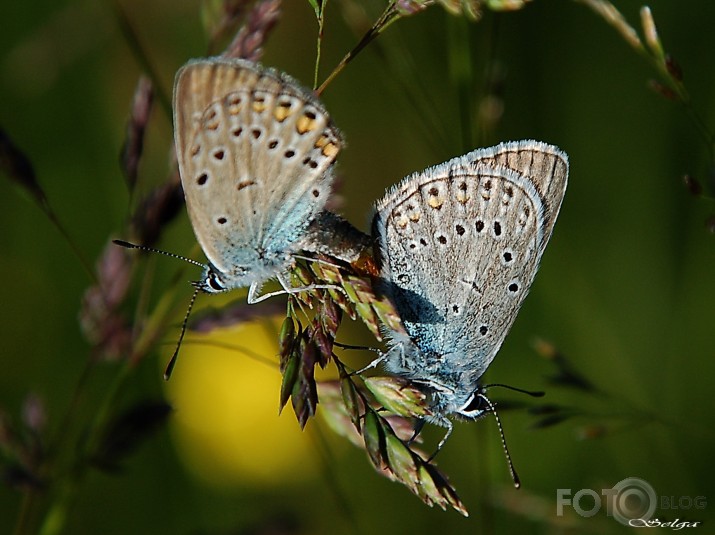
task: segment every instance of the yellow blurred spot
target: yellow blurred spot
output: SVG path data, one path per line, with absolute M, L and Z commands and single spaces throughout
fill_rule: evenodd
M 433 208 L 436 209 L 440 209 L 445 201 L 441 198 L 436 196 L 430 196 L 428 200 L 428 204 Z
M 314 118 L 307 115 L 303 115 L 297 120 L 296 125 L 296 129 L 301 136 L 307 132 L 315 130 L 317 122 Z
M 327 157 L 334 157 L 337 155 L 338 151 L 338 147 L 335 143 L 331 142 L 329 142 L 322 147 L 322 154 Z
M 274 116 L 278 122 L 283 122 L 286 118 L 292 114 L 292 110 L 290 109 L 289 104 L 286 106 L 281 106 L 277 107 L 274 111 Z
M 271 486 L 288 481 L 292 483 L 315 472 L 315 449 L 307 433 L 301 432 L 289 402 L 279 418 L 278 402 L 281 377 L 278 369 L 277 320 L 274 331 L 258 323 L 244 325 L 205 336 L 193 335 L 194 343 L 184 343 L 174 374 L 166 386 L 168 397 L 175 409 L 172 421 L 172 430 L 180 456 L 189 470 L 206 483 L 215 486 L 252 485 Z M 260 362 L 239 350 L 216 347 L 217 343 L 243 347 L 271 362 Z

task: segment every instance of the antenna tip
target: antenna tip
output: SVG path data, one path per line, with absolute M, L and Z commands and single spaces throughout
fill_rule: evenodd
M 122 247 L 129 248 L 134 248 L 137 247 L 133 244 L 129 242 L 122 240 L 117 239 L 113 239 L 112 242 L 117 245 Z
M 183 324 L 181 334 L 178 341 L 177 346 L 166 368 L 163 376 L 165 381 L 169 380 L 171 376 L 177 360 L 179 351 L 186 329 L 186 323 L 189 314 L 191 310 L 191 305 L 188 310 Z M 195 291 L 194 295 L 197 293 Z M 193 299 L 192 302 L 193 305 Z

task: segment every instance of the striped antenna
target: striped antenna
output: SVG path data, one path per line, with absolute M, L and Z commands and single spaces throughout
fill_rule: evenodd
M 499 431 L 503 447 L 512 479 L 516 488 L 520 488 L 521 484 L 517 473 L 514 467 L 507 445 L 501 421 L 496 411 L 495 406 L 486 396 L 484 393 L 488 388 L 495 387 L 499 387 L 526 394 L 533 397 L 542 397 L 546 394 L 542 391 L 530 391 L 504 384 L 498 383 L 492 383 L 494 384 L 483 385 L 482 390 L 477 396 L 484 401 L 494 415 Z
M 113 239 L 112 242 L 117 245 L 129 249 L 136 249 L 141 250 L 147 252 L 158 253 L 167 256 L 179 259 L 200 267 L 205 268 L 205 264 L 199 262 L 189 258 L 179 255 L 151 247 L 131 243 L 123 240 Z
M 168 381 L 172 373 L 176 363 L 181 345 L 187 328 L 189 317 L 197 297 L 200 291 L 200 287 L 195 284 L 196 288 L 192 296 L 187 310 L 182 323 L 181 332 L 174 352 L 168 364 L 164 373 L 164 379 Z M 119 246 L 130 249 L 136 249 L 148 252 L 163 254 L 163 255 L 179 259 L 200 267 L 205 268 L 206 266 L 201 263 L 186 257 L 151 247 L 134 244 L 126 241 L 114 239 L 113 243 Z
M 520 479 L 514 467 L 507 445 L 501 421 L 496 411 L 495 406 L 481 391 L 477 396 L 480 398 L 486 403 L 490 410 L 494 415 L 500 435 L 503 448 L 506 458 L 508 466 L 515 488 L 520 488 L 521 484 Z

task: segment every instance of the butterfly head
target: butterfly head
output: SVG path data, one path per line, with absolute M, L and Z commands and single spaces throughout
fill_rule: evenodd
M 454 409 L 453 413 L 458 417 L 469 420 L 476 420 L 493 410 L 493 405 L 486 396 L 484 388 L 480 387 L 470 394 L 462 404 Z
M 449 369 L 443 364 L 445 356 L 420 346 L 406 333 L 399 333 L 395 331 L 385 331 L 392 346 L 390 350 L 382 356 L 387 372 L 406 378 L 423 390 L 428 397 L 430 410 L 434 416 L 434 423 L 446 426 L 446 420 L 451 417 L 468 420 L 477 420 L 489 412 L 491 404 L 486 396 L 486 389 L 475 382 L 473 376 L 457 369 Z M 441 363 L 436 368 L 434 362 Z
M 211 264 L 207 264 L 200 279 L 191 284 L 201 292 L 213 294 L 226 292 L 233 289 L 250 286 L 256 279 L 255 273 L 247 267 L 237 266 L 229 273 L 221 271 Z
M 200 291 L 206 293 L 221 293 L 229 290 L 228 288 L 221 278 L 219 273 L 210 265 L 205 268 L 205 269 L 200 280 L 192 281 L 192 285 Z
M 423 385 L 425 390 L 431 398 L 430 409 L 436 418 L 434 423 L 439 423 L 449 418 L 474 421 L 481 418 L 494 409 L 493 405 L 486 396 L 484 388 L 480 387 L 473 391 L 464 390 L 432 381 L 425 381 Z

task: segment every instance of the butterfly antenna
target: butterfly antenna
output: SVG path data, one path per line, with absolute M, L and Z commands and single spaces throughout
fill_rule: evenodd
M 182 260 L 200 267 L 207 267 L 201 263 L 186 257 L 151 247 L 140 245 L 135 244 L 122 240 L 115 239 L 111 241 L 117 245 L 129 249 L 136 249 L 148 252 L 157 253 L 167 256 Z
M 447 430 L 443 438 L 442 438 L 433 454 L 426 460 L 429 464 L 436 456 L 441 450 L 444 445 L 451 434 L 453 430 L 453 422 L 444 416 L 440 424 L 446 426 Z M 421 429 L 421 425 L 416 426 L 417 431 L 411 440 L 414 440 L 419 432 L 418 427 Z M 423 427 L 425 421 L 424 419 L 420 420 Z
M 188 319 L 197 297 L 201 289 L 197 287 L 194 292 L 189 303 L 189 305 L 182 323 L 181 332 L 174 352 L 168 364 L 164 373 L 164 380 L 168 381 L 172 373 L 178 357 L 179 352 L 187 327 Z
M 500 387 L 504 388 L 521 393 L 526 394 L 532 397 L 543 397 L 546 393 L 542 391 L 530 391 L 523 389 L 504 384 L 495 383 L 493 384 L 484 385 L 483 388 L 485 389 L 493 387 Z
M 509 469 L 515 488 L 520 488 L 521 484 L 520 479 L 514 467 L 507 445 L 501 421 L 496 411 L 495 406 L 483 393 L 479 393 L 479 397 L 484 400 L 491 411 L 494 415 L 500 435 L 503 448 Z

